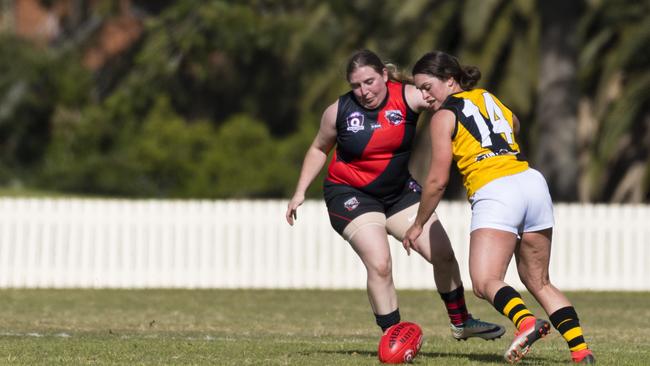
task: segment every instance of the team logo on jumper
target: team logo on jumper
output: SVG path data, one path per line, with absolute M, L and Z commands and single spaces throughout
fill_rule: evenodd
M 359 204 L 359 202 L 356 197 L 353 197 L 344 202 L 344 207 L 349 211 L 351 211 L 357 208 Z
M 349 115 L 348 116 L 346 120 L 347 122 L 347 130 L 355 133 L 361 130 L 364 130 L 364 116 L 362 113 L 358 112 L 354 112 Z
M 385 112 L 385 117 L 391 124 L 396 126 L 400 124 L 404 121 L 404 118 L 400 110 L 388 110 L 386 111 Z
M 422 190 L 421 186 L 414 180 L 410 180 L 408 183 L 408 189 L 413 191 L 414 192 L 421 192 Z

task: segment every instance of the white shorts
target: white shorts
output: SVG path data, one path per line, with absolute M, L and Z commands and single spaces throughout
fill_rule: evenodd
M 534 169 L 530 168 L 525 171 L 517 174 L 499 178 L 480 188 L 470 199 L 472 211 L 471 231 L 481 228 L 491 228 L 511 232 L 517 234 L 545 229 L 553 227 L 554 223 L 552 202 L 546 181 L 540 172 Z

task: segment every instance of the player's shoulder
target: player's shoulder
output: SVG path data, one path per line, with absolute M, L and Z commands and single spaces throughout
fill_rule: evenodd
M 328 106 L 324 110 L 321 118 L 322 122 L 330 123 L 334 123 L 336 120 L 338 112 L 338 107 L 339 103 L 338 99 L 332 103 Z
M 470 99 L 474 98 L 479 97 L 486 93 L 488 94 L 492 94 L 492 93 L 485 89 L 481 88 L 472 88 L 474 89 L 464 90 L 459 92 L 451 95 L 453 97 L 459 99 L 464 99 L 462 98 Z
M 421 91 L 414 85 L 409 83 L 404 83 L 404 99 L 406 103 L 410 110 L 411 110 L 415 113 L 419 113 L 423 111 L 428 107 L 428 103 L 426 103 L 422 97 Z
M 443 107 L 453 109 L 458 108 L 462 108 L 465 102 L 463 101 L 468 100 L 475 101 L 483 98 L 483 95 L 487 93 L 494 97 L 488 90 L 480 88 L 473 88 L 475 89 L 465 90 L 449 95 L 443 103 Z

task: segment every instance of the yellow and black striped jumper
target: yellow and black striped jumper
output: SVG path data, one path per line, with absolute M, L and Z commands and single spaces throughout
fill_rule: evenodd
M 451 110 L 457 117 L 456 125 L 452 139 L 452 147 L 453 155 L 469 197 L 486 184 L 498 178 L 523 172 L 530 166 L 523 156 L 515 139 L 513 113 L 492 94 L 483 89 L 473 89 L 450 95 L 440 108 Z M 495 308 L 511 320 L 518 330 L 527 329 L 535 323 L 536 318 L 526 306 L 520 294 L 510 286 L 503 286 L 496 294 L 492 302 Z M 572 305 L 557 310 L 550 314 L 550 321 L 566 340 L 572 353 L 587 349 L 587 345 L 584 339 L 577 314 Z

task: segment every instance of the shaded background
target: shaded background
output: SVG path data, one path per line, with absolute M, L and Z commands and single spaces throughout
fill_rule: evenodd
M 75 194 L 116 197 L 195 198 L 284 198 L 292 194 L 305 152 L 317 130 L 322 110 L 348 89 L 344 71 L 348 56 L 359 48 L 369 47 L 408 73 L 413 63 L 424 53 L 437 48 L 459 56 L 463 63 L 478 66 L 484 75 L 478 85 L 494 92 L 522 120 L 521 146 L 533 166 L 545 173 L 555 201 L 578 202 L 650 202 L 650 0 L 543 0 L 385 1 L 380 4 L 370 0 L 202 1 L 0 0 L 0 184 L 8 194 Z M 446 198 L 464 198 L 460 182 L 451 184 Z M 311 198 L 320 197 L 322 175 L 307 192 Z

